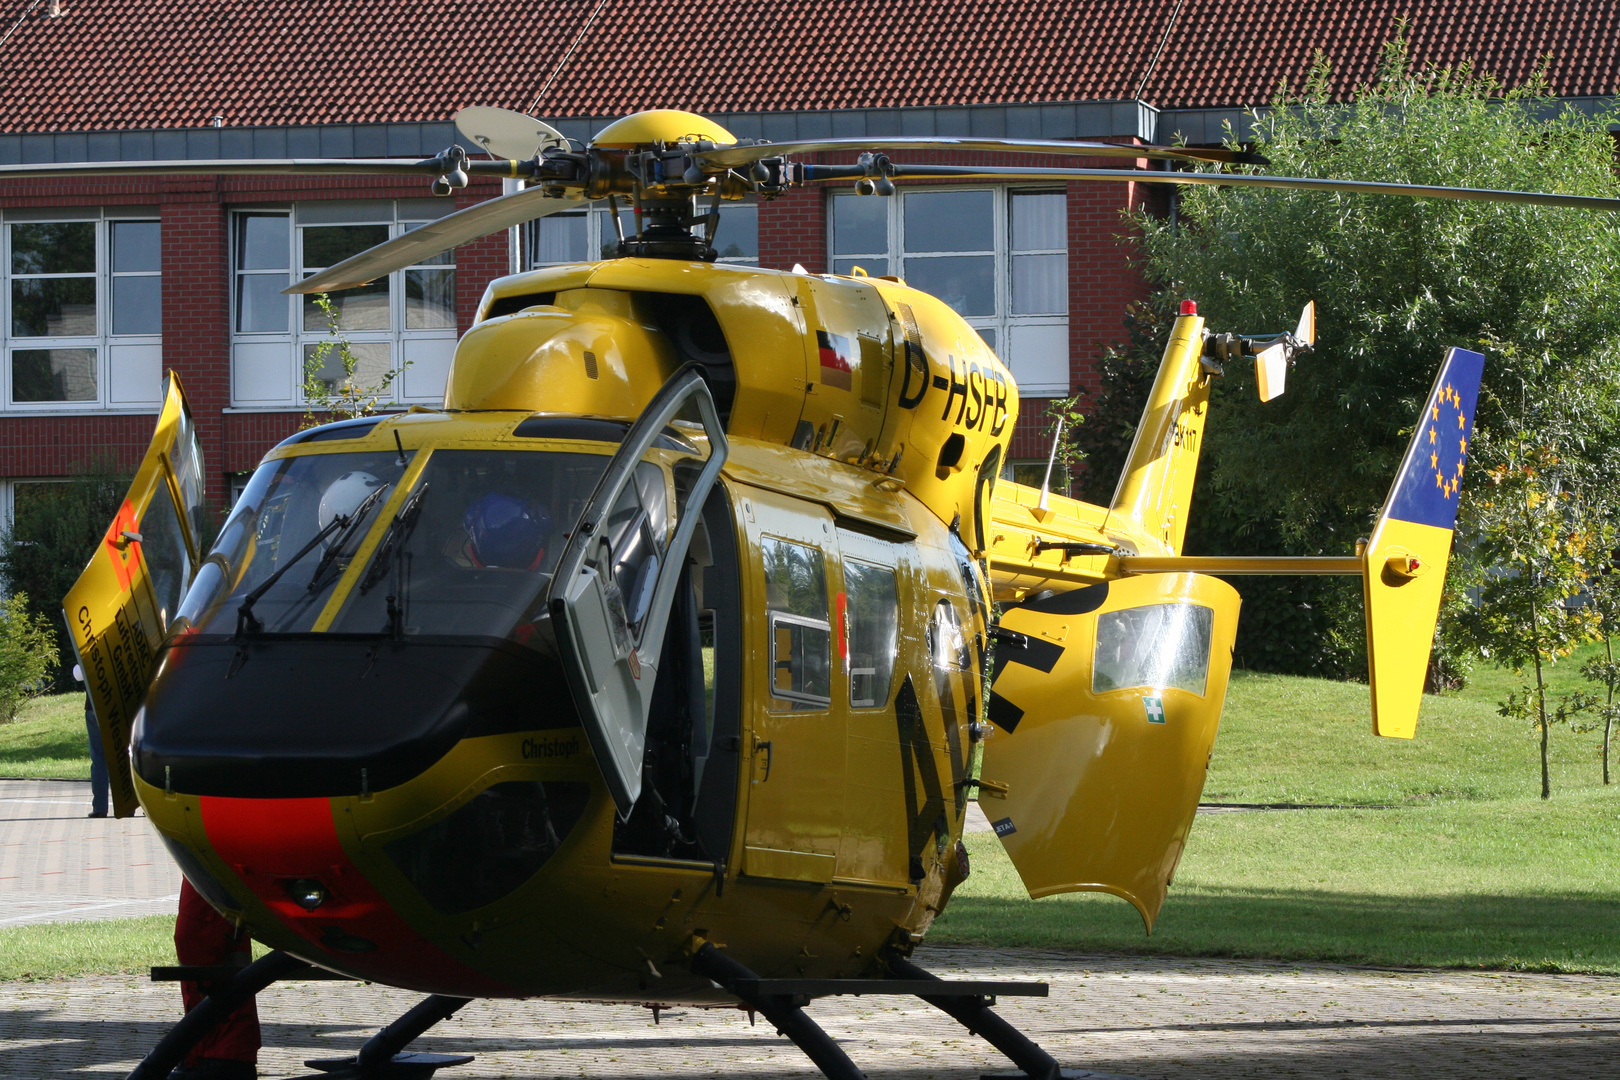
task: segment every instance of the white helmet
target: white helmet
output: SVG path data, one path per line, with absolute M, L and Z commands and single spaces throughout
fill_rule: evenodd
M 325 529 L 337 516 L 348 517 L 374 492 L 383 486 L 383 481 L 371 474 L 363 471 L 350 471 L 335 479 L 323 493 L 318 510 L 318 529 Z

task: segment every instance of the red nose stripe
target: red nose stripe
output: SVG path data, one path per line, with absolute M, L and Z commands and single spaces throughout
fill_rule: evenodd
M 367 979 L 429 992 L 463 996 L 501 996 L 512 992 L 438 949 L 405 922 L 380 892 L 355 867 L 338 839 L 331 802 L 326 798 L 254 799 L 202 797 L 200 809 L 208 839 L 218 854 L 285 926 L 308 940 L 315 947 L 307 953 Z M 306 911 L 290 900 L 285 883 L 297 879 L 318 879 L 330 895 L 315 911 Z

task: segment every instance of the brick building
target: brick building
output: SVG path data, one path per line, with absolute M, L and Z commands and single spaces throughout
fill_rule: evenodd
M 1031 0 L 1012 6 L 969 0 L 701 4 L 683 0 L 539 0 L 409 6 L 380 0 L 211 0 L 22 0 L 0 25 L 0 164 L 235 158 L 429 156 L 459 138 L 448 118 L 470 103 L 530 111 L 582 142 L 619 114 L 667 106 L 708 114 L 740 137 L 966 135 L 1211 144 L 1286 79 L 1298 84 L 1319 52 L 1331 61 L 1338 93 L 1372 77 L 1380 46 L 1403 22 L 1417 63 L 1474 62 L 1512 84 L 1546 61 L 1552 92 L 1584 108 L 1599 108 L 1620 91 L 1620 10 L 1609 0 L 1395 0 L 1296 6 L 1240 0 Z M 164 368 L 179 372 L 195 409 L 216 499 L 301 421 L 304 359 L 326 332 L 320 314 L 279 293 L 291 279 L 501 189 L 479 182 L 449 199 L 431 199 L 424 183 L 266 175 L 0 179 L 0 331 L 0 510 L 8 516 L 18 491 L 101 459 L 132 467 L 149 438 Z M 950 299 L 1007 359 L 1029 399 L 1086 386 L 1100 345 L 1121 338 L 1124 306 L 1145 291 L 1120 240 L 1121 210 L 1168 197 L 1130 184 L 938 184 L 895 199 L 858 199 L 842 191 L 804 190 L 726 214 L 719 239 L 723 257 L 772 267 L 899 274 Z M 398 372 L 389 393 L 398 406 L 438 401 L 452 350 L 489 278 L 528 266 L 594 256 L 612 226 L 598 208 L 481 240 L 339 301 L 365 375 Z M 1037 457 L 1038 400 L 1027 405 L 1014 457 Z M 951 163 L 1041 164 L 1009 155 L 956 156 Z

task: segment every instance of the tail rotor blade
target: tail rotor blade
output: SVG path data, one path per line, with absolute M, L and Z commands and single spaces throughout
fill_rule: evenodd
M 1315 335 L 1315 309 L 1314 300 L 1307 302 L 1302 311 L 1301 316 L 1293 336 L 1297 342 L 1306 345 L 1314 345 Z

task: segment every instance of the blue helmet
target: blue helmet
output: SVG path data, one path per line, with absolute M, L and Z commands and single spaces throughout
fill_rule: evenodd
M 478 566 L 516 569 L 533 569 L 541 562 L 551 530 L 551 519 L 548 510 L 512 496 L 493 493 L 484 496 L 466 510 L 463 523 L 470 542 L 470 555 Z

